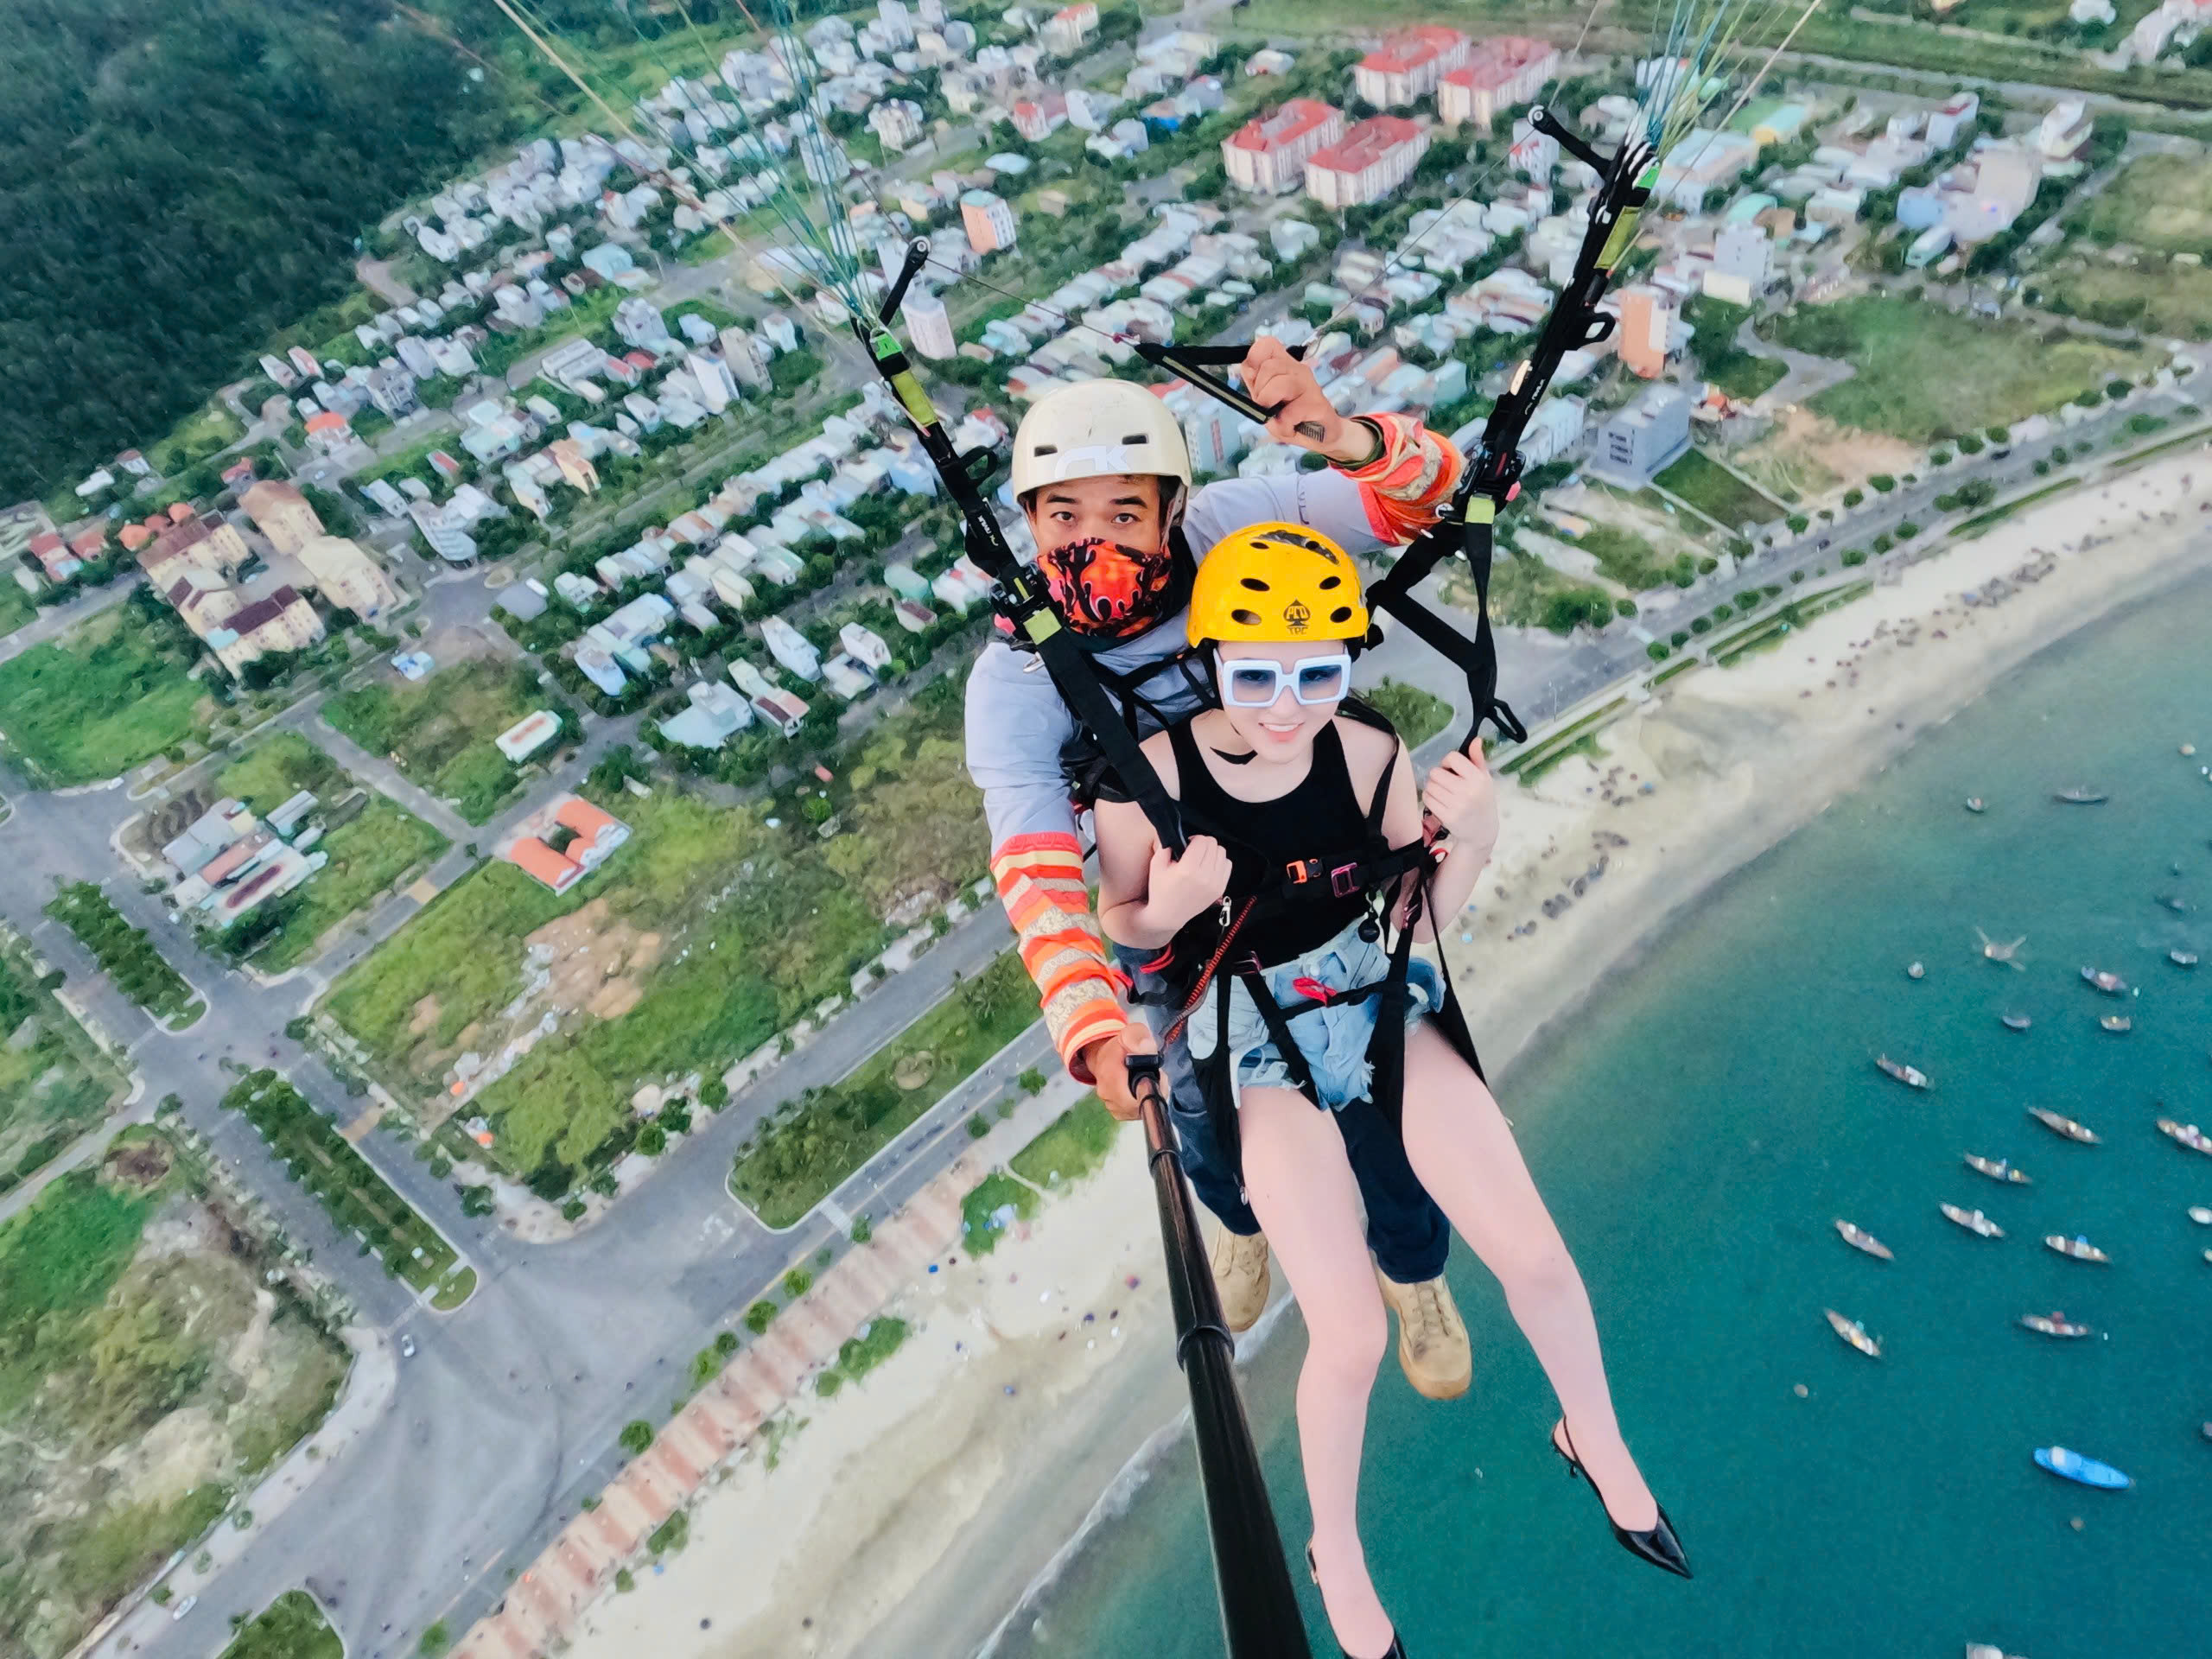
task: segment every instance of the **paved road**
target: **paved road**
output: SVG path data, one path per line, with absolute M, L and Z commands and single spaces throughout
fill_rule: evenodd
M 43 607 L 33 620 L 0 639 L 0 662 L 5 662 L 35 645 L 57 638 L 78 624 L 123 601 L 143 579 L 135 570 L 102 586 L 86 591 L 61 604 Z

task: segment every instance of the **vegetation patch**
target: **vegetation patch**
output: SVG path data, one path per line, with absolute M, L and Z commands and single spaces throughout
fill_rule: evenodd
M 18 762 L 31 782 L 42 788 L 64 787 L 115 777 L 202 734 L 207 696 L 187 672 L 198 654 L 196 643 L 164 609 L 159 619 L 147 615 L 147 605 L 160 606 L 142 592 L 85 622 L 60 639 L 35 645 L 0 666 L 0 753 Z
M 10 1191 L 60 1154 L 79 1134 L 97 1124 L 122 1093 L 123 1082 L 111 1065 L 33 974 L 29 951 L 11 938 L 0 940 L 0 1195 Z
M 1444 729 L 1451 717 L 1451 704 L 1423 689 L 1385 677 L 1371 687 L 1359 688 L 1358 698 L 1388 719 L 1408 750 L 1415 749 Z
M 1004 1173 L 994 1173 L 971 1190 L 963 1200 L 963 1241 L 970 1255 L 989 1255 L 1014 1223 L 1033 1218 L 1041 1202 L 1034 1187 Z
M 792 1226 L 868 1159 L 1037 1020 L 1033 988 L 1016 954 L 1008 952 L 957 990 L 842 1083 L 808 1090 L 765 1125 L 737 1154 L 730 1182 L 732 1192 L 772 1228 Z M 925 1048 L 939 1059 L 928 1086 L 912 1090 L 900 1090 L 893 1076 L 905 1054 Z
M 2137 328 L 2167 336 L 2199 340 L 2212 338 L 2212 269 L 2149 257 L 2136 264 L 2115 264 L 2099 260 L 2037 275 L 2045 303 L 2053 310 L 2112 327 Z
M 1802 306 L 1774 324 L 1778 339 L 1795 349 L 1849 361 L 1857 372 L 1852 379 L 1822 391 L 1810 401 L 1815 410 L 1838 422 L 1923 444 L 2026 417 L 2145 364 L 2145 354 L 2083 339 L 2057 328 L 2041 332 L 2020 324 L 1969 318 L 1920 301 L 1870 296 L 1821 306 Z
M 0 1232 L 0 1446 L 38 1450 L 0 1457 L 0 1653 L 46 1656 L 67 1653 L 117 1600 L 217 1521 L 234 1494 L 322 1420 L 345 1371 L 345 1351 L 321 1329 L 185 1152 L 156 1130 L 137 1128 L 119 1137 L 110 1166 L 145 1175 L 119 1185 L 88 1169 L 60 1177 Z
M 842 1344 L 836 1360 L 817 1376 L 817 1390 L 823 1397 L 832 1395 L 846 1384 L 857 1382 L 890 1357 L 904 1342 L 910 1332 L 906 1321 L 894 1318 L 879 1317 L 861 1327 L 858 1334 Z
M 223 1098 L 224 1107 L 244 1113 L 296 1180 L 304 1183 L 321 1201 L 340 1230 L 356 1235 L 381 1257 L 388 1272 L 423 1291 L 442 1283 L 456 1265 L 456 1254 L 441 1235 L 383 1179 L 332 1122 L 275 1071 L 264 1069 L 246 1074 Z
M 375 754 L 389 757 L 412 781 L 453 804 L 457 814 L 474 825 L 487 822 L 519 789 L 522 774 L 495 747 L 494 739 L 535 709 L 558 704 L 538 683 L 532 667 L 478 658 L 442 670 L 417 683 L 380 682 L 330 699 L 321 711 L 330 725 Z
M 234 927 L 226 944 L 234 955 L 250 956 L 262 970 L 279 973 L 308 957 L 328 932 L 447 851 L 448 838 L 385 797 L 362 790 L 363 796 L 315 844 L 328 861 L 301 887 L 265 902 Z M 222 773 L 216 786 L 264 816 L 302 789 L 318 794 L 318 811 L 326 814 L 359 786 L 326 754 L 296 733 L 280 733 Z
M 1011 1169 L 1027 1180 L 1050 1191 L 1077 1184 L 1097 1168 L 1109 1154 L 1124 1124 L 1111 1116 L 1096 1095 L 1090 1095 L 1057 1119 L 1009 1161 Z
M 1746 402 L 1763 395 L 1788 373 L 1787 364 L 1778 359 L 1754 355 L 1737 344 L 1739 329 L 1753 315 L 1751 308 L 1707 296 L 1694 297 L 1684 308 L 1684 318 L 1695 327 L 1694 349 L 1700 374 L 1732 397 Z
M 1770 523 L 1784 516 L 1787 508 L 1694 447 L 1655 478 L 1654 483 L 1724 525 L 1736 529 Z
M 257 1617 L 242 1627 L 218 1659 L 343 1659 L 343 1643 L 324 1618 L 314 1599 L 303 1591 L 292 1591 L 280 1597 Z
M 61 886 L 45 912 L 63 925 L 91 950 L 118 988 L 156 1019 L 173 1025 L 197 1016 L 200 1007 L 188 983 L 168 965 L 148 933 L 129 924 L 95 884 L 82 881 Z
M 2073 216 L 2069 227 L 2093 242 L 2107 246 L 2122 243 L 2158 252 L 2212 255 L 2212 180 L 2197 157 L 2151 153 L 2131 161 L 2105 188 L 2085 200 Z

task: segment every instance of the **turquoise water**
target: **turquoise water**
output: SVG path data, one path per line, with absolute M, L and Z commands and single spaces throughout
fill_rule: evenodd
M 2212 1200 L 2212 1163 L 2154 1132 L 2162 1114 L 2212 1126 L 2212 577 L 2044 653 L 1779 849 L 1746 868 L 1510 1081 L 1504 1103 L 1591 1287 L 1629 1439 L 1685 1539 L 1699 1577 L 1683 1584 L 1631 1560 L 1545 1445 L 1554 1403 L 1486 1274 L 1459 1247 L 1450 1273 L 1476 1340 L 1474 1389 L 1449 1406 L 1421 1402 L 1388 1364 L 1374 1408 L 1363 1500 L 1370 1564 L 1413 1656 L 1957 1656 L 1969 1639 L 2038 1659 L 2156 1659 L 2212 1654 L 2212 1234 L 2184 1212 Z M 1187 1450 L 1088 1549 L 1010 1655 L 1176 1656 L 1220 1652 L 1205 1541 Z M 1308 1529 L 1288 1407 L 1302 1329 L 1270 1344 L 1249 1394 L 1286 1537 Z M 2068 1485 L 2032 1465 L 2031 1450 L 2056 1440 L 2133 1473 L 2124 1495 Z M 2082 963 L 2114 969 L 2139 988 L 2124 1037 L 2094 1023 L 2119 1006 L 2079 982 Z M 2063 1344 L 2018 1329 L 2018 1315 L 2061 1309 L 2110 1336 Z M 2065 1143 L 2024 1116 L 2028 1103 L 2057 1106 L 2103 1135 L 2096 1148 Z M 1886 1340 L 1882 1360 L 1864 1359 L 1830 1334 L 1822 1307 L 1839 1308 Z M 2005 1189 L 1962 1166 L 1963 1151 L 2013 1158 L 2036 1185 Z M 1940 1199 L 1990 1211 L 2009 1236 L 1980 1241 L 1940 1217 Z M 2112 1254 L 2109 1268 L 2061 1259 L 2038 1239 L 2082 1231 Z M 1874 1071 L 1883 1049 L 1932 1073 L 1934 1090 L 1914 1095 Z M 1981 960 L 1975 927 L 2002 941 L 2026 934 L 2024 973 Z M 1887 1264 L 1847 1249 L 1830 1224 L 1853 1219 L 1895 1249 Z M 2056 805 L 2050 791 L 2080 781 L 2111 791 L 2105 806 Z M 1338 1652 L 1300 1572 L 1317 1656 Z M 2164 960 L 2171 945 L 2197 949 L 2208 965 L 2184 971 Z M 2171 892 L 2198 906 L 2178 917 L 2152 901 Z M 2033 1016 L 2025 1034 L 1999 1025 L 2007 1008 Z

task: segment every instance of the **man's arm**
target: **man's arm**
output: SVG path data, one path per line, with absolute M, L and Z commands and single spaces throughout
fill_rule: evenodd
M 1084 1051 L 1122 1033 L 1128 1024 L 1084 875 L 1084 853 L 1059 757 L 1076 726 L 1046 673 L 1002 644 L 993 642 L 978 659 L 969 677 L 965 715 L 967 763 L 971 778 L 982 791 L 992 846 L 991 870 L 1026 968 L 1039 988 L 1041 1009 L 1056 1048 L 1078 1081 L 1094 1083 Z

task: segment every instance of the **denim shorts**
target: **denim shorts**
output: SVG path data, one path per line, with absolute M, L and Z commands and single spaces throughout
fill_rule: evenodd
M 1317 1007 L 1289 1018 L 1290 1031 L 1312 1074 L 1319 1106 L 1333 1109 L 1366 1097 L 1371 1074 L 1367 1052 L 1380 1014 L 1381 997 L 1370 996 L 1359 1001 Z M 1309 1000 L 1294 982 L 1312 979 L 1335 991 L 1348 991 L 1383 979 L 1389 970 L 1389 957 L 1381 943 L 1362 939 L 1356 923 L 1309 954 L 1262 970 L 1261 976 L 1279 1007 Z M 1227 1033 L 1232 1096 L 1241 1104 L 1242 1090 L 1250 1086 L 1297 1087 L 1289 1067 L 1274 1044 L 1242 977 L 1229 980 Z M 1416 956 L 1408 965 L 1406 1016 L 1408 1025 L 1442 1007 L 1442 980 L 1435 965 Z M 1217 991 L 1212 990 L 1189 1021 L 1185 1035 L 1193 1058 L 1203 1064 L 1214 1058 L 1218 1033 Z

